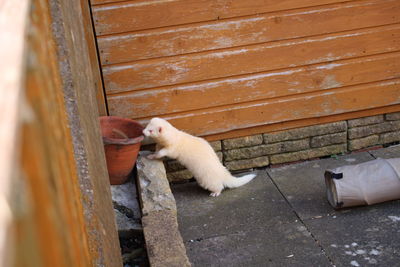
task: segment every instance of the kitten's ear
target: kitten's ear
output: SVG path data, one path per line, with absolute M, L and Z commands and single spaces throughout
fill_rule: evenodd
M 160 134 L 162 131 L 162 127 L 159 127 L 158 130 Z

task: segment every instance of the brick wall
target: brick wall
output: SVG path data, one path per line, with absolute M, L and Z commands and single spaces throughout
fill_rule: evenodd
M 212 146 L 223 163 L 229 170 L 234 171 L 297 161 L 350 152 L 380 145 L 392 144 L 400 141 L 400 112 L 382 115 L 378 115 L 350 120 L 293 129 L 275 133 L 260 134 L 244 137 L 219 141 L 211 142 Z M 192 178 L 192 174 L 177 162 L 172 160 L 166 160 L 165 163 L 168 174 L 168 178 L 171 182 L 184 180 Z

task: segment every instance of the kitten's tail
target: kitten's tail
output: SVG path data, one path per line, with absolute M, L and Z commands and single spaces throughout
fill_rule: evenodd
M 241 177 L 237 177 L 231 176 L 230 177 L 227 181 L 224 181 L 224 186 L 228 188 L 234 188 L 239 187 L 249 182 L 255 177 L 256 177 L 256 174 L 249 174 Z

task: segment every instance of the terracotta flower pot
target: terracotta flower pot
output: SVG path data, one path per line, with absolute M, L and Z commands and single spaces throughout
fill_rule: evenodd
M 140 142 L 145 138 L 142 134 L 143 126 L 137 122 L 129 119 L 112 116 L 104 116 L 100 118 L 101 131 L 102 133 L 110 182 L 113 185 L 125 183 L 128 179 L 131 172 L 135 165 L 141 143 Z

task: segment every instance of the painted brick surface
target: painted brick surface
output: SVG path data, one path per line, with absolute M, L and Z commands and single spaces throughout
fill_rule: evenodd
M 223 140 L 223 143 L 224 149 L 231 149 L 244 147 L 248 147 L 262 144 L 263 142 L 263 137 L 260 133 L 259 135 L 256 135 L 238 138 Z
M 328 134 L 342 132 L 347 130 L 347 125 L 345 121 L 337 122 L 325 124 L 306 127 L 280 132 L 274 133 L 263 134 L 265 144 L 266 143 L 273 143 L 283 141 L 301 139 L 308 137 Z
M 349 128 L 351 127 L 355 127 L 368 125 L 380 123 L 384 121 L 384 116 L 382 115 L 377 115 L 375 116 L 366 117 L 350 120 L 348 120 L 348 124 Z

